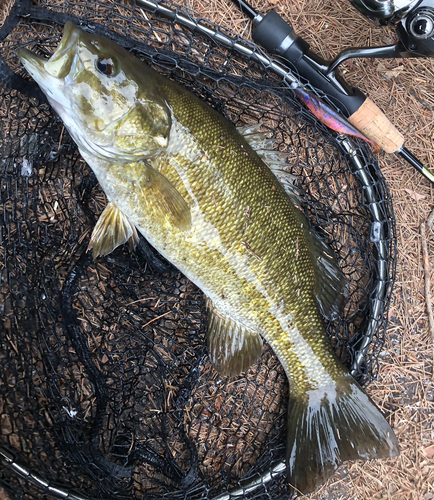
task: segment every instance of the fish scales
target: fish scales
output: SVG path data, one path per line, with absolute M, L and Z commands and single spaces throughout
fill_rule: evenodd
M 46 60 L 24 49 L 19 51 L 18 57 L 42 89 L 74 139 L 84 160 L 91 166 L 109 200 L 93 231 L 89 246 L 96 256 L 104 256 L 128 240 L 134 246 L 140 233 L 165 257 L 202 289 L 206 296 L 209 312 L 207 342 L 211 360 L 223 374 L 235 375 L 244 370 L 260 356 L 263 337 L 268 341 L 284 367 L 290 383 L 287 436 L 287 481 L 303 492 L 312 491 L 325 481 L 345 459 L 390 457 L 398 454 L 399 446 L 391 428 L 374 404 L 335 357 L 327 339 L 319 308 L 326 314 L 336 314 L 335 298 L 342 295 L 342 279 L 330 251 L 309 229 L 307 221 L 273 173 L 252 148 L 240 132 L 218 113 L 193 95 L 155 72 L 108 39 L 85 32 L 67 22 L 61 43 L 51 58 Z
M 175 238 L 174 246 L 169 249 L 164 240 L 152 243 L 164 254 L 170 255 L 176 266 L 201 287 L 213 301 L 218 310 L 235 312 L 242 322 L 255 325 L 271 345 L 292 380 L 291 389 L 302 394 L 322 377 L 335 376 L 339 370 L 331 353 L 329 344 L 308 336 L 313 329 L 323 330 L 323 324 L 316 307 L 312 258 L 309 252 L 303 228 L 303 220 L 276 178 L 240 134 L 219 115 L 192 95 L 167 87 L 163 90 L 177 123 L 168 151 L 152 160 L 151 164 L 167 177 L 191 206 L 195 205 L 203 221 L 192 225 L 198 229 L 190 236 L 186 236 L 187 245 L 180 247 Z M 212 252 L 208 245 L 209 224 L 218 235 L 219 247 Z M 313 351 L 321 361 L 310 374 L 303 368 Z M 171 155 L 171 149 L 176 151 L 178 142 L 185 144 L 181 151 Z M 225 290 L 225 299 L 217 300 L 221 290 Z M 246 219 L 245 207 L 250 209 L 250 220 Z M 205 162 L 197 161 L 197 157 L 206 158 Z M 187 178 L 190 192 L 185 187 Z M 268 241 L 275 241 L 271 247 Z M 294 369 L 300 363 L 300 370 Z

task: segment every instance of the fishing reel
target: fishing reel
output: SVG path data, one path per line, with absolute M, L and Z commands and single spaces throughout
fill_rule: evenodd
M 365 98 L 355 89 L 350 88 L 343 78 L 336 70 L 345 61 L 352 58 L 389 58 L 434 57 L 434 0 L 348 0 L 367 17 L 383 25 L 390 24 L 396 26 L 399 41 L 395 45 L 375 47 L 360 47 L 345 49 L 332 61 L 327 61 L 311 51 L 307 43 L 295 33 L 291 25 L 285 21 L 273 10 L 263 16 L 254 10 L 245 0 L 232 0 L 239 8 L 253 20 L 254 29 L 252 34 L 254 41 L 269 51 L 282 57 L 292 65 L 301 76 L 326 93 L 345 116 L 349 116 L 357 110 Z
M 395 45 L 384 47 L 362 48 L 344 51 L 334 60 L 334 68 L 350 57 L 388 58 L 399 57 L 434 57 L 434 0 L 350 0 L 351 3 L 367 17 L 381 25 L 395 25 L 399 41 Z

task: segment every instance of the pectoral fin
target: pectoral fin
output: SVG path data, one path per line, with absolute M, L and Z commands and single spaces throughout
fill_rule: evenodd
M 249 368 L 260 357 L 262 350 L 262 339 L 258 333 L 251 331 L 236 323 L 235 321 L 225 318 L 209 307 L 208 312 L 208 325 L 207 346 L 211 360 L 215 367 L 222 375 L 235 376 Z
M 116 205 L 110 202 L 106 207 L 98 220 L 92 233 L 89 245 L 87 250 L 93 249 L 93 258 L 106 255 L 110 253 L 119 246 L 129 241 L 130 247 L 134 247 L 138 239 L 138 235 L 134 225 L 128 219 Z
M 181 229 L 186 230 L 191 227 L 191 212 L 187 203 L 179 192 L 169 180 L 156 170 L 146 164 L 144 173 L 140 181 L 140 186 L 142 190 L 148 206 L 153 210 L 159 212 L 159 214 L 167 219 L 173 224 Z

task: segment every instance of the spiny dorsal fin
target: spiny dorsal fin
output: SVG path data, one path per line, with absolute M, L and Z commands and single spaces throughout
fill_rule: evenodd
M 93 257 L 103 256 L 111 253 L 114 249 L 128 241 L 130 244 L 130 248 L 134 248 L 138 238 L 137 232 L 134 226 L 123 213 L 117 207 L 114 203 L 109 202 L 100 216 L 92 233 L 89 245 L 87 250 L 93 250 Z
M 289 165 L 286 162 L 288 156 L 287 152 L 278 151 L 274 149 L 274 140 L 266 136 L 266 132 L 260 131 L 262 123 L 251 125 L 246 125 L 236 128 L 243 135 L 245 139 L 252 148 L 270 169 L 277 178 L 293 202 L 298 205 L 302 204 L 299 190 L 294 184 L 296 177 L 290 173 L 284 167 Z
M 345 285 L 345 278 L 338 266 L 334 255 L 330 248 L 309 229 L 309 223 L 300 209 L 300 219 L 305 229 L 305 233 L 313 256 L 313 262 L 316 268 L 316 296 L 321 313 L 329 320 L 335 319 L 340 313 L 344 297 L 342 293 Z M 266 137 L 266 133 L 260 131 L 261 123 L 251 125 L 247 125 L 237 128 L 249 144 L 269 167 L 279 181 L 294 204 L 301 208 L 304 204 L 297 187 L 292 183 L 297 178 L 285 170 L 286 153 L 273 150 L 274 141 Z
M 210 357 L 213 364 L 219 373 L 226 376 L 235 376 L 249 368 L 260 356 L 262 352 L 262 340 L 260 336 L 257 332 L 253 332 L 240 325 L 234 321 L 221 316 L 217 311 L 214 311 L 210 303 L 208 306 L 208 324 L 207 345 Z
M 330 248 L 309 229 L 309 223 L 300 209 L 300 216 L 312 253 L 316 279 L 316 294 L 319 308 L 323 316 L 330 320 L 335 319 L 341 312 L 344 297 L 342 293 L 345 285 L 345 278 L 338 266 L 334 255 Z M 274 141 L 266 136 L 265 132 L 261 132 L 261 123 L 237 127 L 239 131 L 250 145 L 267 165 L 276 177 L 294 204 L 299 208 L 304 205 L 298 189 L 293 183 L 296 177 L 285 170 L 285 161 L 289 154 L 273 150 Z

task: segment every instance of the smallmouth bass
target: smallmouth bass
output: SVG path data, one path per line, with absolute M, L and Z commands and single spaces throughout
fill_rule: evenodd
M 128 240 L 133 246 L 140 233 L 167 259 L 200 288 L 206 296 L 209 314 L 207 343 L 211 360 L 223 375 L 235 375 L 247 369 L 262 353 L 262 337 L 268 341 L 285 369 L 291 389 L 288 413 L 287 450 L 288 481 L 305 494 L 321 485 L 344 460 L 390 457 L 399 454 L 398 442 L 391 428 L 378 409 L 335 357 L 326 335 L 320 309 L 326 314 L 333 314 L 336 297 L 341 294 L 341 279 L 330 251 L 309 229 L 307 221 L 275 175 L 254 150 L 261 141 L 256 132 L 247 126 L 241 133 L 223 117 L 192 94 L 159 74 L 108 39 L 84 31 L 67 22 L 60 45 L 48 60 L 21 49 L 17 55 L 27 70 L 37 82 L 64 123 L 83 157 L 95 173 L 109 201 L 94 229 L 90 243 L 94 256 L 105 255 Z

